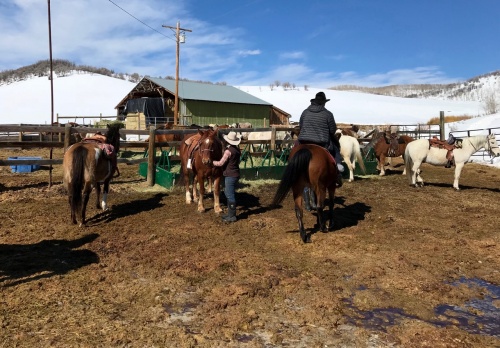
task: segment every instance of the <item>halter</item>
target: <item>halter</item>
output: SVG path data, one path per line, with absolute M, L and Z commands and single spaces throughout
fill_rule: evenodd
M 203 153 L 205 151 L 213 152 L 214 150 L 209 148 L 203 149 L 202 148 L 202 142 L 203 142 L 209 139 L 209 137 L 205 138 L 203 138 L 198 142 L 198 146 L 200 153 Z
M 486 139 L 486 144 L 484 147 L 489 153 L 491 156 L 492 152 L 495 156 L 499 156 L 493 151 L 494 147 L 495 149 L 499 147 L 498 146 L 494 137 L 490 138 L 490 135 L 488 135 Z M 476 152 L 480 149 L 476 148 L 469 138 L 469 142 Z M 495 146 L 492 145 L 495 144 Z

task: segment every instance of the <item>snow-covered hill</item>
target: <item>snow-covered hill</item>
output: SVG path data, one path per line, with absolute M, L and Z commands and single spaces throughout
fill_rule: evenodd
M 355 91 L 380 95 L 399 97 L 420 98 L 426 98 L 461 101 L 477 101 L 482 102 L 493 95 L 500 104 L 500 70 L 494 72 L 475 77 L 463 82 L 447 84 L 439 84 L 433 85 L 431 84 L 397 85 L 377 87 L 366 87 L 346 85 L 336 86 L 331 89 L 343 91 Z
M 320 91 L 325 91 L 326 97 L 332 100 L 326 104 L 327 108 L 332 111 L 338 123 L 378 125 L 385 124 L 411 125 L 421 123 L 425 123 L 434 117 L 439 117 L 440 111 L 445 111 L 445 115 L 460 115 L 477 116 L 482 113 L 481 103 L 474 101 L 461 102 L 448 100 L 430 99 L 402 98 L 376 95 L 364 93 L 308 88 L 307 92 L 303 88 L 292 90 L 285 90 L 279 87 L 272 90 L 268 87 L 250 86 L 239 86 L 241 90 L 260 98 L 291 114 L 291 120 L 298 121 L 302 112 L 310 103 L 310 99 L 314 98 L 315 94 Z
M 132 90 L 136 84 L 131 82 L 120 79 L 97 74 L 74 73 L 67 76 L 54 78 L 53 84 L 54 92 L 54 121 L 58 115 L 65 116 L 113 116 L 117 114 L 114 108 L 128 92 Z M 36 77 L 0 86 L 0 124 L 50 124 L 51 118 L 51 93 L 50 80 L 46 76 L 42 77 Z
M 338 123 L 373 124 L 407 124 L 426 123 L 430 118 L 439 116 L 439 111 L 445 111 L 447 115 L 464 115 L 477 116 L 483 114 L 481 103 L 476 101 L 457 101 L 433 99 L 400 98 L 375 95 L 363 93 L 323 90 L 331 101 L 326 105 L 334 114 Z M 66 76 L 54 78 L 54 115 L 67 116 L 105 116 L 116 115 L 115 107 L 127 93 L 134 89 L 135 83 L 120 79 L 96 74 L 74 73 Z M 51 119 L 50 81 L 45 77 L 35 77 L 0 86 L 0 124 L 49 124 Z M 292 115 L 291 120 L 298 121 L 301 113 L 310 103 L 310 99 L 320 90 L 315 88 L 287 90 L 278 87 L 271 90 L 269 86 L 239 86 L 240 89 L 270 103 Z

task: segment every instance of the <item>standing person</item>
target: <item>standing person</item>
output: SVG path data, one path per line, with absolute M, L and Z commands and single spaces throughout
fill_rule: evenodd
M 342 177 L 341 173 L 345 170 L 341 163 L 340 148 L 339 140 L 335 135 L 337 128 L 336 122 L 332 113 L 326 109 L 325 104 L 331 99 L 327 99 L 324 92 L 318 92 L 315 97 L 316 98 L 310 100 L 311 104 L 301 115 L 299 123 L 300 131 L 298 138 L 299 143 L 304 144 L 315 144 L 326 148 L 332 155 L 335 159 L 339 173 L 337 177 L 337 185 L 338 187 L 342 186 Z
M 218 161 L 214 161 L 212 165 L 219 167 L 223 167 L 223 172 L 225 183 L 225 187 L 224 191 L 227 199 L 228 213 L 222 216 L 222 220 L 226 222 L 234 222 L 237 220 L 236 215 L 236 202 L 235 189 L 240 177 L 240 171 L 239 167 L 241 152 L 239 145 L 241 141 L 241 137 L 238 137 L 235 132 L 230 132 L 226 135 L 222 136 L 227 145 L 222 158 Z

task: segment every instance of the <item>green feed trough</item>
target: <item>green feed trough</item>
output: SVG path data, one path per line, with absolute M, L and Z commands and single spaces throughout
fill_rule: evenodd
M 280 152 L 268 150 L 264 157 L 253 157 L 251 153 L 245 148 L 242 152 L 240 167 L 240 172 L 241 178 L 247 180 L 270 179 L 280 180 L 286 166 L 290 150 L 286 149 Z M 171 170 L 174 164 L 170 159 L 170 155 L 168 151 L 163 151 L 155 168 L 155 183 L 166 188 L 172 188 L 179 179 L 179 172 Z M 377 162 L 371 150 L 365 157 L 364 161 L 366 170 L 366 175 L 377 174 L 376 166 Z M 139 173 L 142 177 L 147 178 L 148 163 L 139 163 Z M 354 175 L 364 175 L 357 164 Z M 343 174 L 344 179 L 349 177 L 349 171 L 346 169 Z M 178 169 L 178 161 L 175 164 Z

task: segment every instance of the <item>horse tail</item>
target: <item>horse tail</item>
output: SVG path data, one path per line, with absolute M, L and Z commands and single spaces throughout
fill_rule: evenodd
M 412 172 L 414 163 L 411 155 L 410 152 L 412 146 L 408 146 L 412 143 L 408 143 L 405 149 L 404 158 L 405 165 L 407 178 L 410 185 L 412 185 L 412 178 L 413 174 Z
M 72 173 L 71 184 L 69 188 L 71 199 L 70 203 L 72 208 L 76 211 L 80 211 L 82 203 L 82 193 L 84 182 L 84 174 L 85 162 L 87 157 L 88 151 L 84 146 L 79 146 L 74 149 L 72 159 Z
M 355 153 L 356 161 L 358 162 L 363 173 L 366 174 L 366 170 L 364 161 L 360 148 L 359 143 L 355 145 Z
M 290 160 L 286 167 L 278 187 L 277 191 L 273 200 L 273 205 L 278 205 L 284 200 L 294 183 L 298 180 L 304 175 L 306 176 L 306 180 L 309 180 L 308 175 L 308 169 L 310 161 L 312 158 L 312 154 L 309 149 L 304 148 L 296 152 Z

